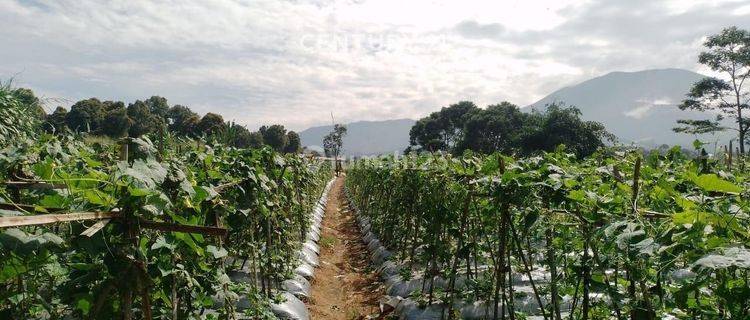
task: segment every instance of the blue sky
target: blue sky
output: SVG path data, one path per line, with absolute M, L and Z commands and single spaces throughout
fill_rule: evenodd
M 235 1 L 226 0 L 120 1 L 70 0 L 46 1 L 0 0 L 0 80 L 14 79 L 16 85 L 31 88 L 44 97 L 49 109 L 91 96 L 128 102 L 153 95 L 165 96 L 173 104 L 185 104 L 200 113 L 217 112 L 252 129 L 267 123 L 281 123 L 294 130 L 329 122 L 331 111 L 339 121 L 417 118 L 453 102 L 469 99 L 483 105 L 506 100 L 524 106 L 559 88 L 609 72 L 675 67 L 704 72 L 696 62 L 703 38 L 731 24 L 750 29 L 750 1 L 635 0 L 631 1 L 461 1 L 403 0 Z

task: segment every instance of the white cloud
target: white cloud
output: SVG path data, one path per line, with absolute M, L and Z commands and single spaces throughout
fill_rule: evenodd
M 643 99 L 636 101 L 640 104 L 638 106 L 630 110 L 623 112 L 624 115 L 635 119 L 642 119 L 646 117 L 654 108 L 658 108 L 663 107 L 672 108 L 677 104 L 671 101 L 667 98 L 659 98 L 657 99 Z
M 19 85 L 28 86 L 43 94 L 72 101 L 93 96 L 129 102 L 156 94 L 167 97 L 171 103 L 187 105 L 199 112 L 217 112 L 253 128 L 265 123 L 282 123 L 296 130 L 329 121 L 331 112 L 342 121 L 422 116 L 457 100 L 472 99 L 481 106 L 506 100 L 525 106 L 553 90 L 609 71 L 665 67 L 697 68 L 695 61 L 702 37 L 732 23 L 747 28 L 749 11 L 741 3 L 718 1 L 670 1 L 659 4 L 646 0 L 632 2 L 553 0 L 536 1 L 338 0 L 190 0 L 114 2 L 91 0 L 28 1 L 10 0 L 0 1 L 0 36 L 5 42 L 0 54 L 0 78 L 6 79 L 15 75 Z M 633 111 L 632 117 L 649 110 Z

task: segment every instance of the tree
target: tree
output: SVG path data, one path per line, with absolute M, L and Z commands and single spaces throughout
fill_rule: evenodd
M 534 112 L 530 115 L 522 133 L 522 137 L 519 146 L 521 150 L 528 154 L 541 150 L 552 151 L 561 145 L 565 145 L 567 149 L 573 152 L 580 157 L 586 157 L 605 145 L 607 141 L 611 142 L 615 140 L 615 136 L 606 131 L 605 127 L 600 123 L 592 121 L 585 121 L 580 118 L 581 114 L 580 110 L 574 107 L 567 107 L 562 104 L 550 104 L 544 112 Z
M 133 120 L 130 127 L 129 132 L 129 137 L 139 137 L 146 134 L 157 132 L 162 129 L 165 125 L 164 121 L 158 116 L 151 113 L 147 104 L 140 100 L 138 100 L 127 106 L 127 114 L 129 118 Z
M 509 153 L 519 148 L 522 133 L 525 129 L 527 114 L 522 113 L 517 106 L 507 102 L 488 106 L 486 110 L 477 109 L 467 114 L 464 126 L 464 134 L 456 147 L 456 153 L 461 153 L 465 150 L 469 149 L 477 152 L 490 153 L 497 151 Z
M 335 124 L 333 130 L 329 134 L 325 136 L 323 140 L 323 144 L 326 156 L 333 156 L 338 162 L 338 157 L 340 153 L 343 143 L 343 138 L 347 132 L 347 128 L 343 125 L 339 124 Z
M 745 154 L 746 137 L 750 128 L 750 117 L 748 119 L 750 92 L 744 85 L 746 80 L 750 74 L 750 32 L 733 27 L 724 29 L 721 33 L 708 37 L 704 44 L 707 50 L 701 53 L 699 57 L 699 63 L 707 66 L 712 70 L 727 76 L 727 80 L 711 77 L 705 78 L 695 83 L 687 95 L 688 99 L 684 100 L 678 107 L 683 110 L 688 109 L 715 112 L 734 120 L 740 143 L 740 153 Z M 714 132 L 723 129 L 717 121 L 702 120 L 697 122 L 684 121 L 680 123 L 688 127 L 676 128 L 677 132 Z
M 132 123 L 131 119 L 128 115 L 127 110 L 122 102 L 105 101 L 104 105 L 107 113 L 101 125 L 101 133 L 113 138 L 120 138 L 128 135 Z
M 256 131 L 251 133 L 248 139 L 248 147 L 251 148 L 261 148 L 263 145 L 263 137 L 261 133 Z
M 21 104 L 26 106 L 35 113 L 35 115 L 38 119 L 42 120 L 46 117 L 46 113 L 39 98 L 37 97 L 31 89 L 25 88 L 17 88 L 13 90 L 13 95 Z
M 77 102 L 71 106 L 71 109 L 66 118 L 66 122 L 69 128 L 76 131 L 97 132 L 105 116 L 104 104 L 99 100 L 95 98 L 89 98 L 91 99 L 82 100 Z
M 18 139 L 33 137 L 37 132 L 40 121 L 36 114 L 36 110 L 33 105 L 29 105 L 27 101 L 22 101 L 13 93 L 13 89 L 9 83 L 5 84 L 0 83 L 0 148 L 10 144 L 18 143 Z
M 461 102 L 442 108 L 439 112 L 435 112 L 417 122 L 410 131 L 410 145 L 415 149 L 419 149 L 433 151 L 444 151 L 453 152 L 455 147 L 462 138 L 464 131 L 464 125 L 468 116 L 479 109 L 473 102 L 467 101 L 461 101 Z
M 167 99 L 163 97 L 157 96 L 153 96 L 143 102 L 148 106 L 150 113 L 155 115 L 165 120 L 167 119 L 168 113 L 170 108 L 169 107 Z
M 252 140 L 252 135 L 250 131 L 245 127 L 241 125 L 238 125 L 233 122 L 230 122 L 223 126 L 220 134 L 213 135 L 217 138 L 224 143 L 231 145 L 238 148 L 247 148 L 251 146 Z
M 58 133 L 62 132 L 68 128 L 66 124 L 66 118 L 68 114 L 68 110 L 62 106 L 58 106 L 46 119 L 43 125 L 43 129 L 47 132 L 54 133 Z
M 223 128 L 225 124 L 222 116 L 214 113 L 208 113 L 202 117 L 199 122 L 197 128 L 199 133 L 208 136 L 220 132 Z
M 343 138 L 347 132 L 347 128 L 343 125 L 335 124 L 333 130 L 329 134 L 325 136 L 323 140 L 324 150 L 327 156 L 334 156 L 335 171 L 337 176 L 341 170 L 341 166 L 339 162 L 339 155 L 342 148 L 343 142 Z
M 299 153 L 301 149 L 301 142 L 300 137 L 297 133 L 293 131 L 289 131 L 287 134 L 287 143 L 284 149 L 285 154 L 286 153 Z
M 167 121 L 169 130 L 179 135 L 188 136 L 194 133 L 196 129 L 196 125 L 200 122 L 200 117 L 188 107 L 180 105 L 172 106 L 167 113 Z
M 286 130 L 283 125 L 277 125 L 272 125 L 268 127 L 262 126 L 259 130 L 263 137 L 264 144 L 268 145 L 277 151 L 282 152 L 287 145 L 288 139 Z
M 707 119 L 703 120 L 699 120 L 685 119 L 677 120 L 677 123 L 683 125 L 679 127 L 675 127 L 671 130 L 678 133 L 683 133 L 696 135 L 701 134 L 712 134 L 726 130 L 727 128 L 721 125 L 721 121 L 724 117 L 718 114 L 715 120 Z

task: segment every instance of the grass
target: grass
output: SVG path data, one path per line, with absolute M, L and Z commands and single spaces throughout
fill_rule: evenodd
M 320 240 L 320 245 L 323 247 L 332 248 L 334 245 L 336 241 L 336 238 L 329 236 L 322 236 Z

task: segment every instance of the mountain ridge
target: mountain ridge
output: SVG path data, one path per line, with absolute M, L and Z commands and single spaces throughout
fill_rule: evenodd
M 524 112 L 543 111 L 548 103 L 561 102 L 568 106 L 575 106 L 581 110 L 583 119 L 600 122 L 624 144 L 635 144 L 646 147 L 654 147 L 664 144 L 690 147 L 696 138 L 708 141 L 728 138 L 730 133 L 723 133 L 715 136 L 703 135 L 699 136 L 675 133 L 672 129 L 678 119 L 702 119 L 713 118 L 713 114 L 694 111 L 681 111 L 677 106 L 686 96 L 693 84 L 706 76 L 689 70 L 676 68 L 661 68 L 636 71 L 613 71 L 554 91 L 536 102 L 521 108 Z M 358 121 L 347 124 L 349 131 L 344 139 L 343 154 L 349 156 L 376 155 L 403 151 L 409 144 L 409 131 L 416 121 L 412 119 L 394 119 L 381 121 Z M 304 146 L 321 146 L 323 137 L 332 130 L 332 125 L 311 127 L 299 133 Z
M 556 102 L 562 102 L 568 106 L 574 106 L 580 109 L 584 119 L 602 123 L 608 130 L 619 138 L 621 143 L 633 143 L 648 147 L 664 144 L 690 146 L 696 138 L 715 139 L 726 135 L 713 136 L 697 136 L 672 132 L 678 119 L 705 119 L 714 117 L 707 113 L 680 110 L 677 106 L 686 96 L 693 84 L 706 76 L 689 70 L 674 68 L 662 68 L 629 72 L 623 71 L 615 71 L 559 89 L 523 109 L 527 111 L 543 111 L 546 105 Z
M 343 140 L 343 147 L 342 154 L 346 156 L 361 156 L 387 154 L 395 152 L 402 153 L 409 143 L 409 131 L 416 121 L 412 119 L 404 118 L 398 119 L 375 121 L 370 121 L 366 120 L 353 122 L 346 124 L 347 128 L 347 133 Z M 312 127 L 299 132 L 302 145 L 322 150 L 322 143 L 323 137 L 332 131 L 333 125 L 326 125 Z

